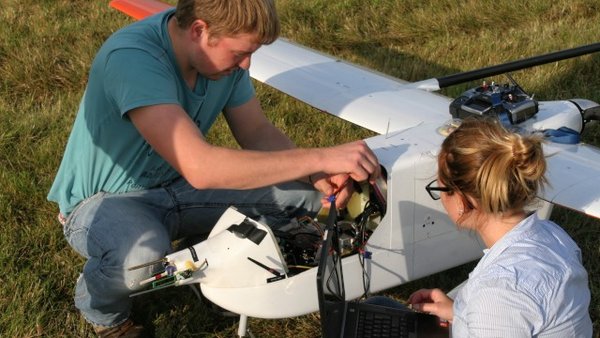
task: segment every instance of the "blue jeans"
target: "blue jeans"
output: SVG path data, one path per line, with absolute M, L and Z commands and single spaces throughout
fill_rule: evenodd
M 80 203 L 67 218 L 64 227 L 64 234 L 70 245 L 87 260 L 76 284 L 75 305 L 91 324 L 111 327 L 124 322 L 129 316 L 131 305 L 129 294 L 139 288 L 139 282 L 154 274 L 159 266 L 149 267 L 128 271 L 128 268 L 159 259 L 171 252 L 171 241 L 185 237 L 207 235 L 228 206 L 235 206 L 241 213 L 272 227 L 288 224 L 291 218 L 302 215 L 314 216 L 319 211 L 321 194 L 305 183 L 294 182 L 253 190 L 195 190 L 183 178 L 160 187 L 148 190 L 118 194 L 98 193 Z

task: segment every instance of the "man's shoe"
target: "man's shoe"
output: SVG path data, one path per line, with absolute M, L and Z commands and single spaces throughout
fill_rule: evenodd
M 98 326 L 94 325 L 94 330 L 99 338 L 139 338 L 143 337 L 144 327 L 140 325 L 136 325 L 129 319 L 121 324 L 114 327 L 110 327 Z

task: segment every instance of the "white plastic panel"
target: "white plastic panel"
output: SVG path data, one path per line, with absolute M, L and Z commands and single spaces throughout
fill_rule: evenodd
M 201 283 L 207 285 L 214 285 L 220 288 L 243 288 L 264 285 L 286 278 L 287 267 L 281 253 L 277 242 L 270 228 L 250 219 L 246 219 L 260 234 L 260 241 L 256 242 L 239 233 L 227 229 L 241 223 L 247 218 L 232 207 L 225 211 L 212 231 L 208 239 L 197 244 L 170 254 L 166 256 L 170 264 L 176 266 L 179 272 L 191 266 L 197 267 L 190 278 L 178 281 L 178 285 L 194 283 Z

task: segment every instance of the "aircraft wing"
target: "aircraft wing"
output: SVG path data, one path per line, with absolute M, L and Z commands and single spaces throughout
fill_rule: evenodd
M 579 144 L 571 145 L 554 143 L 550 143 L 545 146 L 545 152 L 548 156 L 547 161 L 548 165 L 547 176 L 549 183 L 544 192 L 542 192 L 540 197 L 545 200 L 583 213 L 600 219 L 600 148 L 585 144 Z
M 280 39 L 270 45 L 261 47 L 253 56 L 250 74 L 253 78 L 316 108 L 373 131 L 382 134 L 404 130 L 425 122 L 435 122 L 442 123 L 449 119 L 448 110 L 450 99 L 437 94 L 417 89 L 410 83 L 368 70 L 282 39 Z

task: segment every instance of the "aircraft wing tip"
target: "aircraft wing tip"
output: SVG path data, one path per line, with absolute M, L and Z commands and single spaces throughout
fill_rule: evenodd
M 155 14 L 172 7 L 171 5 L 159 1 L 153 0 L 112 0 L 109 4 L 109 6 L 118 10 L 132 17 L 137 20 L 140 20 L 151 15 Z

